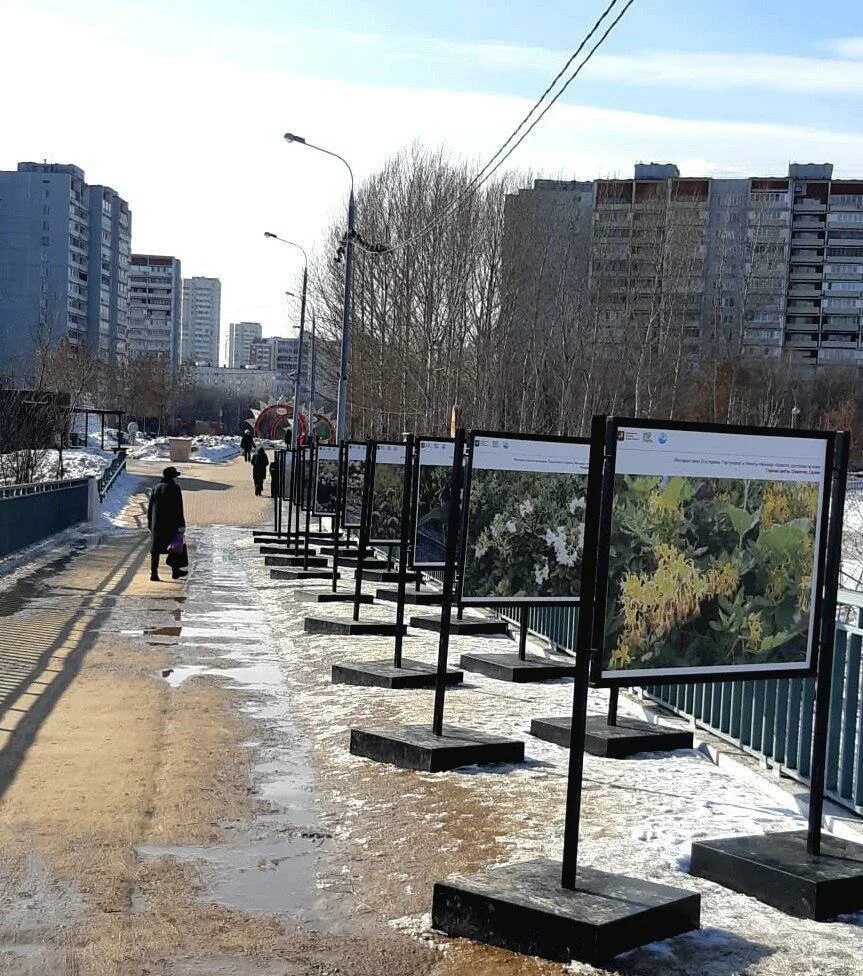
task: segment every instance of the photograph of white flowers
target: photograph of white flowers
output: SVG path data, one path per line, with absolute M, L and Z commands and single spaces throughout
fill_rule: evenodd
M 575 600 L 579 597 L 585 513 L 586 476 L 563 473 L 480 469 L 474 468 L 471 477 L 467 531 L 465 536 L 462 596 L 466 601 L 545 600 Z

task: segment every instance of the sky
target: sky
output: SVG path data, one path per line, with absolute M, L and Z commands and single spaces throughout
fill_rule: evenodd
M 185 274 L 221 277 L 223 336 L 230 321 L 262 321 L 265 336 L 294 333 L 299 305 L 283 293 L 296 288 L 302 264 L 298 252 L 262 237 L 268 229 L 315 252 L 330 221 L 346 207 L 348 175 L 341 163 L 281 139 L 287 129 L 345 156 L 359 182 L 402 148 L 418 140 L 479 165 L 495 151 L 570 55 L 609 0 L 436 0 L 435 4 L 413 0 L 147 0 L 0 0 L 0 169 L 14 169 L 20 159 L 71 162 L 84 168 L 88 182 L 111 185 L 131 204 L 134 251 L 179 256 Z M 793 0 L 726 0 L 718 4 L 677 0 L 637 0 L 584 71 L 507 163 L 514 169 L 572 180 L 631 174 L 635 161 L 676 161 L 684 175 L 739 176 L 786 173 L 788 162 L 834 162 L 836 175 L 863 177 L 863 9 L 857 0 L 836 0 L 822 19 L 814 5 Z

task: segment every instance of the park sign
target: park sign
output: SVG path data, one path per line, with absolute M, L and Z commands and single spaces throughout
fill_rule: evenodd
M 594 643 L 592 678 L 596 684 L 634 685 L 812 675 L 816 665 L 834 437 L 832 433 L 614 419 L 607 426 L 596 579 Z
M 337 503 L 339 471 L 339 448 L 335 446 L 328 446 L 320 445 L 317 450 L 317 456 L 315 480 L 315 493 L 313 511 L 316 516 L 331 516 L 335 515 Z
M 400 521 L 405 485 L 405 443 L 385 442 L 378 441 L 376 447 L 375 465 L 373 474 L 371 519 L 369 541 L 372 545 L 398 543 L 400 538 Z
M 413 567 L 417 569 L 441 569 L 445 566 L 446 538 L 452 475 L 453 455 L 453 441 L 441 439 L 420 439 L 419 444 L 415 480 L 414 541 Z
M 349 442 L 347 451 L 345 483 L 344 527 L 349 528 L 359 528 L 362 514 L 363 495 L 366 461 L 366 444 L 358 442 Z
M 589 451 L 588 440 L 477 431 L 470 435 L 464 505 L 459 601 L 464 604 L 493 605 L 575 604 L 579 602 Z

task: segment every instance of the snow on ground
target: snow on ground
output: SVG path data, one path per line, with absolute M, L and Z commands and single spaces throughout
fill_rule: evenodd
M 339 659 L 379 659 L 392 655 L 392 639 L 367 637 L 345 639 L 303 633 L 304 615 L 348 617 L 350 608 L 294 602 L 292 591 L 298 584 L 272 580 L 250 538 L 237 535 L 236 554 L 285 658 L 285 696 L 321 770 L 316 779 L 323 804 L 335 811 L 329 824 L 335 838 L 357 854 L 348 861 L 352 874 L 382 863 L 379 877 L 393 884 L 393 864 L 399 864 L 402 894 L 389 905 L 392 923 L 426 936 L 432 882 L 472 862 L 481 843 L 500 862 L 561 855 L 568 751 L 529 736 L 532 717 L 567 714 L 571 707 L 572 681 L 513 686 L 468 672 L 463 686 L 447 693 L 445 723 L 523 739 L 527 745 L 524 765 L 468 768 L 448 773 L 426 774 L 383 767 L 348 754 L 348 729 L 431 722 L 432 693 L 362 689 L 330 683 L 330 666 Z M 617 961 L 613 971 L 650 976 L 816 976 L 859 976 L 863 954 L 863 914 L 826 924 L 797 919 L 687 873 L 692 839 L 806 828 L 798 810 L 773 792 L 714 765 L 705 752 L 688 750 L 667 754 L 645 754 L 622 762 L 586 756 L 579 862 L 696 891 L 702 894 L 702 930 L 627 954 Z M 455 637 L 450 648 L 451 660 L 468 651 L 513 651 L 512 640 Z M 437 637 L 411 630 L 403 651 L 413 659 L 435 661 Z M 362 607 L 361 619 L 393 619 L 393 607 Z M 590 713 L 605 714 L 607 693 L 590 691 Z M 586 975 L 605 971 L 574 963 L 568 971 Z M 637 707 L 623 694 L 620 713 L 637 715 Z
M 142 483 L 142 477 L 124 471 L 116 478 L 101 505 L 99 523 L 101 529 L 108 531 L 115 529 L 129 527 L 128 518 L 124 518 L 123 513 L 130 503 L 131 497 L 139 491 Z
M 191 461 L 199 463 L 222 463 L 240 454 L 239 438 L 232 436 L 210 435 L 199 435 L 192 438 L 192 450 Z M 138 435 L 136 445 L 128 446 L 128 456 L 140 460 L 170 459 L 169 437 L 146 438 Z
M 97 446 L 88 448 L 68 448 L 63 450 L 63 480 L 71 480 L 91 476 L 99 476 L 115 457 L 111 450 L 101 451 Z M 33 479 L 34 483 L 38 483 L 58 480 L 59 451 L 53 449 L 43 451 Z M 0 463 L 0 470 L 4 467 Z

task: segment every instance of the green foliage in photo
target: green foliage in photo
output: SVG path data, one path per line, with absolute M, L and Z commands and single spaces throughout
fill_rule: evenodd
M 604 668 L 610 670 L 696 668 L 805 662 L 807 656 L 819 488 L 817 484 L 750 480 L 617 475 L 615 484 L 610 551 Z
M 317 515 L 334 515 L 337 502 L 339 465 L 338 460 L 319 460 L 317 466 L 317 477 L 316 494 L 314 510 Z
M 420 465 L 417 487 L 417 518 L 414 562 L 419 565 L 428 565 L 441 564 L 445 561 L 448 517 L 452 477 L 452 468 L 448 465 Z
M 403 495 L 404 465 L 376 463 L 374 478 L 370 539 L 374 541 L 397 541 L 400 537 L 400 524 Z

